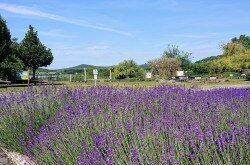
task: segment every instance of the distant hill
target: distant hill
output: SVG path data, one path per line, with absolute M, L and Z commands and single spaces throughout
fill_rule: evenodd
M 36 71 L 41 72 L 50 72 L 51 70 L 43 68 L 38 68 L 38 70 Z
M 94 68 L 98 68 L 96 69 L 101 68 L 107 68 L 110 66 L 97 66 L 85 64 L 80 64 L 82 65 L 79 65 L 72 67 L 61 69 L 59 70 L 77 70 L 87 68 L 91 68 L 89 67 Z
M 39 68 L 38 71 L 41 72 L 62 72 L 67 71 L 65 72 L 72 71 L 79 71 L 81 70 L 82 72 L 84 68 L 103 69 L 107 69 L 111 67 L 112 66 L 97 66 L 85 64 L 80 64 L 82 65 L 79 65 L 67 68 L 55 69 L 51 69 Z M 140 67 L 145 69 L 147 70 L 149 69 L 149 65 L 146 63 L 138 66 L 140 66 Z
M 222 57 L 222 55 L 219 55 L 215 56 L 211 56 L 203 59 L 195 62 L 196 63 L 204 62 L 208 62 L 218 59 Z
M 145 69 L 149 69 L 151 67 L 146 63 L 138 66 L 140 66 L 140 67 Z
M 72 70 L 83 70 L 85 68 L 98 68 L 96 69 L 101 68 L 106 68 L 102 66 L 97 66 L 85 64 L 80 64 L 82 65 L 79 65 L 67 68 L 57 69 L 55 71 Z

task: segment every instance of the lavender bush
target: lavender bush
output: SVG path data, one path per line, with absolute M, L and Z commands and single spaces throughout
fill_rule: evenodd
M 16 150 L 23 152 L 39 164 L 75 164 L 79 165 L 98 164 L 221 164 L 250 164 L 250 138 L 249 134 L 250 126 L 250 88 L 238 89 L 229 88 L 208 90 L 189 89 L 175 86 L 163 86 L 148 88 L 137 88 L 127 87 L 120 89 L 116 87 L 98 86 L 85 89 L 74 89 L 49 87 L 44 89 L 36 90 L 31 89 L 27 92 L 17 93 L 5 93 L 0 95 L 0 142 Z

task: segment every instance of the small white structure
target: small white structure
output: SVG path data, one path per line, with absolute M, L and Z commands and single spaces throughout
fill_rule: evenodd
M 181 77 L 185 76 L 185 72 L 183 71 L 176 71 L 176 75 L 177 77 Z
M 147 72 L 146 74 L 146 78 L 149 79 L 153 78 L 152 77 L 152 73 L 151 72 Z
M 233 74 L 228 75 L 231 77 L 233 77 Z
M 98 70 L 96 69 L 93 70 L 94 80 L 94 85 L 96 86 L 97 77 L 98 73 Z
M 214 77 L 211 77 L 208 79 L 212 80 L 216 80 L 218 78 Z
M 179 76 L 179 81 L 183 82 L 188 80 L 188 77 L 182 76 L 180 78 Z
M 93 70 L 94 79 L 97 80 L 98 70 L 96 69 Z
M 201 77 L 195 77 L 195 80 L 201 80 Z

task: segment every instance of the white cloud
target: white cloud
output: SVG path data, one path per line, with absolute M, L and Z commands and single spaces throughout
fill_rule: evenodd
M 174 37 L 184 38 L 199 39 L 206 39 L 216 37 L 217 34 L 215 33 L 211 33 L 207 34 L 181 34 L 171 35 Z
M 94 45 L 87 48 L 89 50 L 95 50 L 93 51 L 102 50 L 106 50 L 110 48 L 108 45 Z
M 71 39 L 75 39 L 80 37 L 74 35 L 70 35 L 64 34 L 64 32 L 62 30 L 58 29 L 51 29 L 53 30 L 43 31 L 39 31 L 39 35 L 47 36 L 52 37 L 57 37 Z
M 71 19 L 67 18 L 57 15 L 45 12 L 40 11 L 34 8 L 26 6 L 22 6 L 13 4 L 0 3 L 0 9 L 16 14 L 20 14 L 22 15 L 39 17 L 48 19 L 56 21 L 62 22 L 79 26 L 84 27 L 105 31 L 111 32 L 128 36 L 130 36 L 132 35 L 128 32 L 123 31 L 111 28 L 98 25 L 92 24 L 86 21 L 82 20 Z

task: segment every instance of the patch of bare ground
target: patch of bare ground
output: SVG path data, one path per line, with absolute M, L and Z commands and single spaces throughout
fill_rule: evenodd
M 1 147 L 0 148 L 0 165 L 34 165 L 36 164 L 27 157 L 27 156 L 19 154 L 20 153 L 9 151 Z

